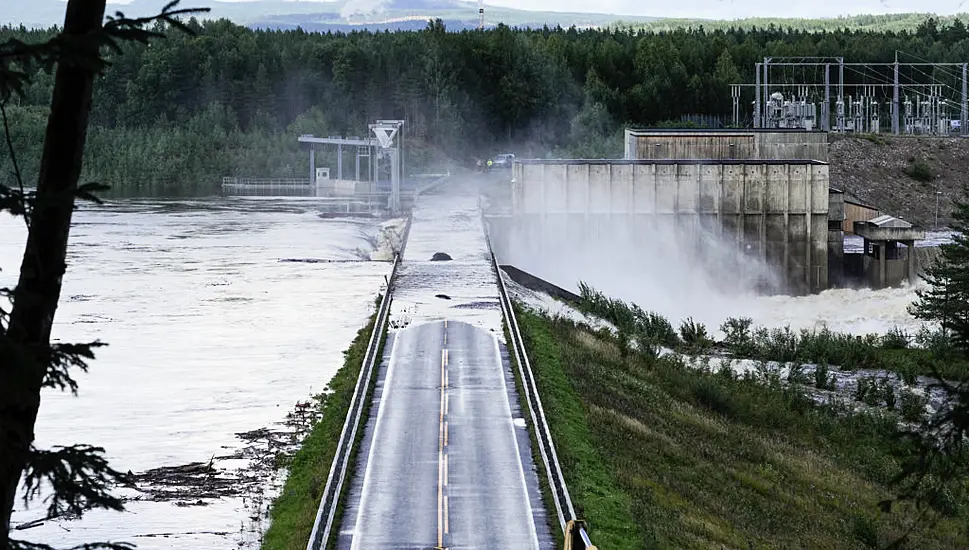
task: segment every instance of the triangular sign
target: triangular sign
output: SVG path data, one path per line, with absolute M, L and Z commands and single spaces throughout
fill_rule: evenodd
M 397 128 L 373 127 L 372 129 L 378 141 L 383 148 L 389 148 L 397 132 Z

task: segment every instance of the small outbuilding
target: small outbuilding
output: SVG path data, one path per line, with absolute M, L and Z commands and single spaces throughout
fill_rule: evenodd
M 925 238 L 924 230 L 916 228 L 909 222 L 887 215 L 881 215 L 870 220 L 854 222 L 854 233 L 863 238 L 864 246 L 863 268 L 865 276 L 872 288 L 884 288 L 898 285 L 905 281 L 912 283 L 916 282 L 918 269 L 914 243 Z
M 843 200 L 843 232 L 850 234 L 854 232 L 854 222 L 859 221 L 869 221 L 882 215 L 878 208 L 863 203 L 855 199 L 846 196 Z

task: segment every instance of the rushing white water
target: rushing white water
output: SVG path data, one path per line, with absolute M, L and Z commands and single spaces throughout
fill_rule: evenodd
M 415 209 L 392 304 L 392 324 L 418 323 L 440 319 L 460 320 L 495 332 L 503 339 L 497 281 L 491 263 L 487 240 L 478 205 L 476 189 L 465 182 L 449 184 L 442 192 L 423 196 Z M 446 261 L 430 261 L 437 252 L 448 255 L 451 259 Z
M 75 215 L 62 298 L 53 335 L 63 341 L 102 340 L 110 345 L 99 350 L 88 374 L 74 372 L 81 386 L 78 398 L 51 390 L 45 391 L 37 427 L 37 446 L 89 443 L 105 447 L 113 466 L 123 472 L 209 461 L 211 457 L 230 454 L 242 444 L 235 434 L 279 423 L 294 404 L 322 390 L 343 361 L 342 354 L 373 308 L 373 301 L 390 269 L 387 262 L 358 261 L 362 252 L 394 241 L 380 236 L 379 223 L 320 219 L 310 200 L 206 199 L 189 201 L 125 200 L 102 206 L 83 206 Z M 262 533 L 247 516 L 264 512 L 241 498 L 218 498 L 199 506 L 176 506 L 169 502 L 130 502 L 127 513 L 95 511 L 78 521 L 52 522 L 16 533 L 19 537 L 60 547 L 101 540 L 130 541 L 145 549 L 254 547 Z M 0 220 L 0 287 L 14 283 L 26 234 L 22 221 L 5 215 Z M 43 516 L 43 509 L 17 511 L 15 525 Z M 215 466 L 233 467 L 231 460 Z M 379 249 L 374 256 L 390 256 Z
M 714 241 L 708 245 L 720 255 L 706 260 L 663 246 L 649 245 L 648 251 L 631 254 L 620 249 L 639 250 L 636 246 L 607 240 L 580 243 L 550 242 L 545 249 L 529 249 L 523 244 L 514 244 L 502 261 L 573 292 L 578 292 L 578 283 L 582 281 L 608 296 L 635 303 L 644 309 L 664 315 L 676 326 L 685 319 L 692 318 L 714 331 L 727 319 L 733 317 L 749 317 L 759 326 L 817 329 L 826 326 L 832 330 L 854 334 L 885 333 L 896 327 L 915 333 L 922 324 L 906 311 L 916 299 L 916 290 L 925 283 L 881 290 L 859 289 L 834 289 L 808 296 L 762 295 L 752 290 L 756 279 L 749 273 L 738 272 L 719 259 L 726 254 Z M 659 240 L 663 235 L 652 235 Z

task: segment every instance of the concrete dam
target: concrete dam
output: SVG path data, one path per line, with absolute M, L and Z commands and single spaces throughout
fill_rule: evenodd
M 521 160 L 514 164 L 504 212 L 488 217 L 492 245 L 504 262 L 529 264 L 523 257 L 553 258 L 568 254 L 580 245 L 596 252 L 594 261 L 609 262 L 609 269 L 623 269 L 623 257 L 663 275 L 663 263 L 677 263 L 674 276 L 691 285 L 694 277 L 704 277 L 707 283 L 794 294 L 812 293 L 828 288 L 829 193 L 828 164 L 817 160 L 730 160 L 621 159 L 617 160 Z

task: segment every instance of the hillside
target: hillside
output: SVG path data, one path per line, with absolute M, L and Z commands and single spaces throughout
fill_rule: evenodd
M 935 224 L 936 191 L 940 192 L 939 225 L 944 226 L 950 221 L 951 200 L 964 197 L 965 174 L 969 171 L 969 140 L 958 138 L 905 137 L 887 136 L 843 137 L 832 134 L 830 148 L 830 171 L 831 185 L 844 191 L 862 202 L 879 208 L 882 212 L 904 218 L 926 228 L 932 228 Z
M 367 30 L 418 30 L 424 28 L 426 19 L 442 19 L 450 30 L 477 28 L 477 6 L 475 0 L 335 0 L 323 1 L 291 0 L 260 0 L 230 2 L 206 0 L 202 2 L 183 2 L 184 7 L 206 6 L 212 9 L 206 18 L 224 18 L 254 28 L 289 29 L 300 28 L 316 32 Z M 545 25 L 567 28 L 613 27 L 654 32 L 703 27 L 708 30 L 767 28 L 771 26 L 813 32 L 842 30 L 883 32 L 913 31 L 929 17 L 933 17 L 943 26 L 947 26 L 957 19 L 967 19 L 966 14 L 941 16 L 924 13 L 907 13 L 876 15 L 862 15 L 813 19 L 764 17 L 718 20 L 623 16 L 603 13 L 577 13 L 532 11 L 492 6 L 486 4 L 486 26 L 492 26 L 500 22 L 510 26 L 540 28 Z M 13 2 L 0 13 L 0 24 L 23 25 L 27 27 L 45 27 L 60 24 L 63 19 L 65 4 L 63 0 L 37 0 L 30 2 Z M 129 15 L 145 15 L 157 12 L 166 1 L 160 0 L 133 0 L 126 4 L 108 2 L 108 14 L 120 10 Z
M 811 32 L 829 32 L 842 30 L 884 32 L 914 31 L 923 22 L 932 17 L 942 26 L 948 26 L 957 19 L 966 20 L 969 14 L 941 16 L 927 13 L 897 13 L 899 14 L 865 15 L 805 19 L 801 18 L 761 17 L 732 20 L 679 19 L 663 18 L 644 23 L 637 23 L 623 20 L 619 27 L 652 32 L 659 32 L 685 28 L 703 28 L 707 30 L 750 29 L 772 27 Z
M 688 368 L 683 361 L 638 350 L 604 330 L 594 332 L 563 317 L 552 319 L 523 308 L 519 313 L 521 329 L 577 514 L 589 522 L 591 538 L 599 547 L 631 549 L 662 548 L 692 549 L 801 548 L 849 549 L 882 548 L 907 536 L 895 549 L 933 549 L 966 548 L 964 503 L 957 501 L 941 513 L 927 508 L 921 522 L 912 506 L 896 506 L 890 514 L 880 512 L 877 503 L 892 496 L 891 480 L 910 449 L 897 434 L 892 413 L 868 414 L 853 407 L 851 397 L 825 405 L 811 399 L 815 387 L 831 387 L 821 376 L 786 375 L 764 368 L 760 375 L 740 376 L 728 368 L 720 369 L 715 359 L 706 370 Z M 665 319 L 651 318 L 648 325 L 666 341 L 678 337 Z M 701 342 L 706 335 L 681 328 L 682 336 Z M 918 403 L 908 411 L 914 418 L 920 412 Z M 934 525 L 923 518 L 939 519 Z
M 428 19 L 443 19 L 449 29 L 458 30 L 477 27 L 478 19 L 477 2 L 465 0 L 336 0 L 320 2 L 301 0 L 258 0 L 243 2 L 232 2 L 205 0 L 196 2 L 182 1 L 182 7 L 208 7 L 212 10 L 203 18 L 215 19 L 225 18 L 253 28 L 292 29 L 299 27 L 305 30 L 323 32 L 348 32 L 358 30 L 423 30 Z M 530 11 L 485 5 L 486 26 L 493 26 L 499 22 L 511 26 L 539 28 L 545 25 L 552 26 L 602 27 L 615 24 L 619 16 L 608 14 L 596 14 Z M 61 0 L 37 0 L 32 2 L 16 2 L 0 14 L 0 24 L 23 25 L 27 27 L 44 27 L 60 24 L 63 19 L 65 3 Z M 123 11 L 126 15 L 141 16 L 157 13 L 166 2 L 161 0 L 133 0 L 127 4 L 108 3 L 107 12 Z M 625 17 L 632 24 L 642 24 L 655 19 L 646 17 Z

